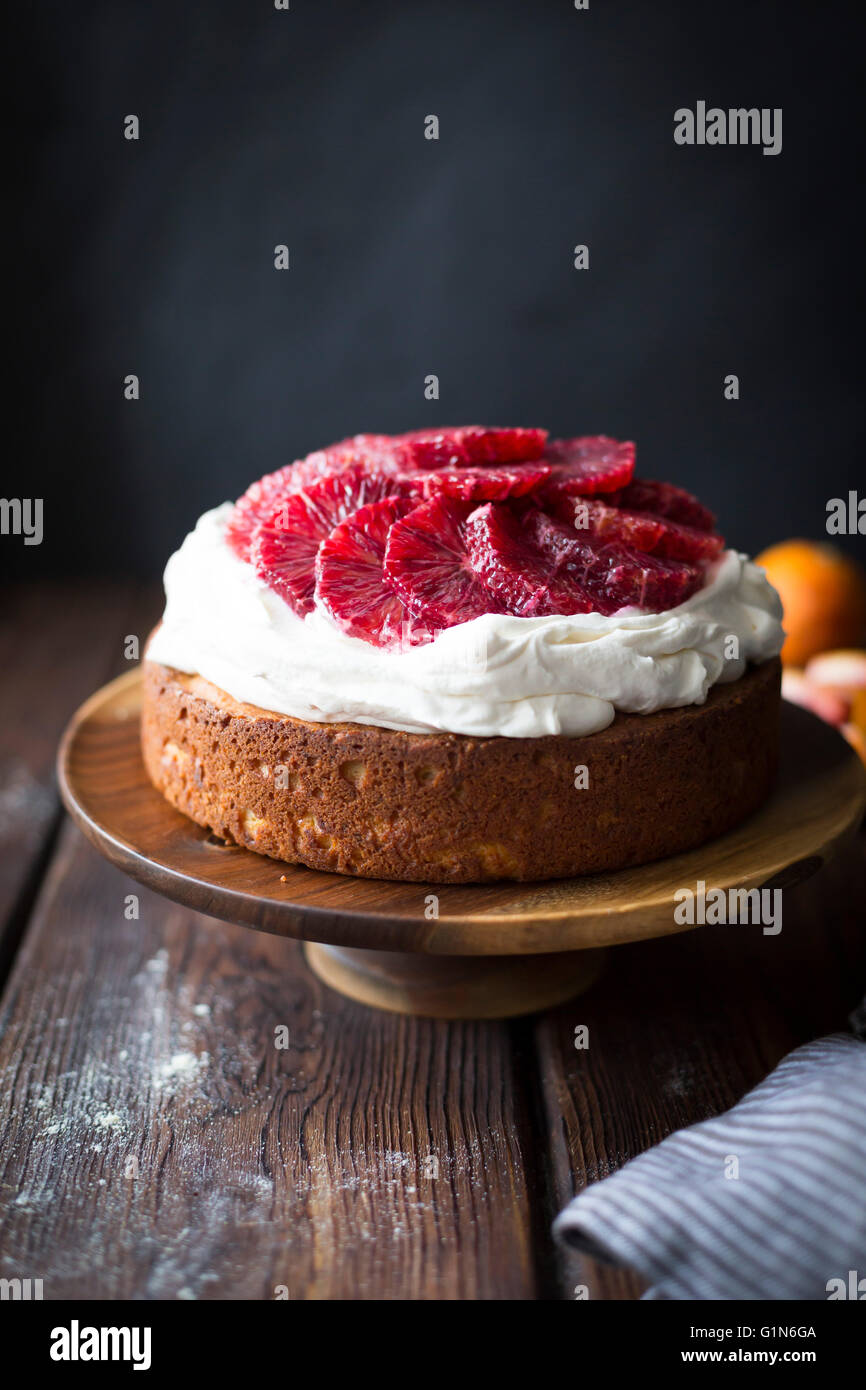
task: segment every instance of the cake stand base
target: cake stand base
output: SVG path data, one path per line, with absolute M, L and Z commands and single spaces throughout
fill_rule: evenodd
M 585 991 L 600 974 L 605 953 L 602 949 L 529 956 L 432 956 L 306 943 L 303 950 L 309 967 L 327 986 L 358 1002 L 390 1012 L 444 1019 L 489 1019 L 513 1017 L 547 1009 Z

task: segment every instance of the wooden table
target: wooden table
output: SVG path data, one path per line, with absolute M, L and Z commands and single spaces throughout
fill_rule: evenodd
M 97 584 L 8 590 L 0 618 L 0 911 L 4 992 L 0 1020 L 0 1277 L 42 1278 L 45 1298 L 292 1299 L 561 1299 L 584 1283 L 596 1299 L 636 1298 L 636 1278 L 562 1253 L 550 1240 L 550 1220 L 571 1195 L 677 1128 L 725 1109 L 797 1043 L 842 1026 L 864 991 L 865 847 L 862 836 L 814 879 L 785 893 L 783 933 L 764 937 L 759 927 L 712 927 L 613 950 L 605 974 L 590 992 L 544 1015 L 507 1023 L 437 1023 L 372 1012 L 333 993 L 309 974 L 297 943 L 233 927 L 177 907 L 127 880 L 93 851 L 61 813 L 52 771 L 57 741 L 70 712 L 95 686 L 126 668 L 124 637 L 145 635 L 160 609 L 159 593 Z M 573 1046 L 578 1025 L 589 1026 L 589 1049 Z

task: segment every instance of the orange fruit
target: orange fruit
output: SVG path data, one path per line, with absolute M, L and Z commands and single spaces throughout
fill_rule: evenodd
M 781 599 L 784 611 L 783 622 L 787 636 L 782 651 L 782 662 L 787 665 L 801 667 L 814 655 L 829 649 L 861 646 L 866 638 L 866 574 L 859 565 L 833 546 L 826 543 L 797 539 L 775 544 L 757 557 L 756 563 L 762 566 Z

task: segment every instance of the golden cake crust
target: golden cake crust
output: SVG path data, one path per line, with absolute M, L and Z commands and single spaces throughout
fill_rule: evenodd
M 761 804 L 771 788 L 777 765 L 780 663 L 775 659 L 750 668 L 738 681 L 713 687 L 705 704 L 646 715 L 618 715 L 608 728 L 588 737 L 478 738 L 444 733 L 416 734 L 351 723 L 312 723 L 241 704 L 209 682 L 145 660 L 142 744 L 145 765 L 152 782 L 177 809 L 224 838 L 274 858 L 323 870 L 367 877 L 438 883 L 550 879 L 637 865 L 689 849 L 733 827 Z M 576 769 L 587 768 L 587 786 L 576 786 Z

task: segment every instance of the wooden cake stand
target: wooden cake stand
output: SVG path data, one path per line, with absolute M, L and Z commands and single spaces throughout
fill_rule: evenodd
M 330 986 L 355 999 L 391 1011 L 446 1018 L 515 1016 L 557 1004 L 586 988 L 599 972 L 604 947 L 688 929 L 674 921 L 675 891 L 703 882 L 710 888 L 788 887 L 815 872 L 861 821 L 866 803 L 866 774 L 856 754 L 835 731 L 804 710 L 783 703 L 780 778 L 773 796 L 758 813 L 729 834 L 684 855 L 617 873 L 533 884 L 431 885 L 351 878 L 280 863 L 217 839 L 172 808 L 148 781 L 139 750 L 140 676 L 137 668 L 96 692 L 77 712 L 64 735 L 58 755 L 59 788 L 70 814 L 94 845 L 123 871 L 150 888 L 197 911 L 266 932 L 303 939 L 309 966 Z

